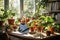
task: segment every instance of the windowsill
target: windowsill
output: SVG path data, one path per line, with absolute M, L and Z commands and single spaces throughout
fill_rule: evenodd
M 12 32 L 12 33 L 8 35 L 13 36 L 14 36 L 18 38 L 21 38 L 32 39 L 38 40 L 48 38 L 52 37 L 51 38 L 56 36 L 60 36 L 60 33 L 53 32 L 55 33 L 55 34 L 51 36 L 45 36 L 47 35 L 44 33 L 40 33 L 43 35 L 38 34 L 38 37 L 36 34 L 32 34 L 34 35 L 27 33 L 29 34 L 23 34 L 19 32 Z M 44 35 L 44 37 L 41 36 Z M 40 36 L 39 37 L 39 35 L 40 35 Z

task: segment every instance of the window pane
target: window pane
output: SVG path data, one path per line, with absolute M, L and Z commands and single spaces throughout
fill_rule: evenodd
M 30 16 L 32 15 L 32 17 L 35 12 L 35 0 L 24 0 L 23 4 L 24 2 L 23 6 L 24 14 L 27 16 L 31 15 Z
M 9 9 L 13 10 L 16 14 L 16 17 L 19 17 L 20 15 L 20 0 L 9 0 Z

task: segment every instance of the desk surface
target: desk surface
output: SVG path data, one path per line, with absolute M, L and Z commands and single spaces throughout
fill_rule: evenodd
M 55 31 L 55 34 L 51 36 L 46 36 L 45 33 L 36 34 L 32 34 L 34 35 L 27 33 L 29 34 L 23 34 L 19 32 L 13 32 L 8 34 L 11 36 L 13 36 L 19 38 L 31 40 L 44 40 L 50 38 L 50 39 L 56 37 L 60 37 L 60 33 L 56 33 Z M 39 37 L 39 35 L 40 35 L 40 36 Z

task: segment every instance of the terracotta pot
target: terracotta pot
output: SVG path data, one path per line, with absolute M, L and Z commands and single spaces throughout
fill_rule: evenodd
M 46 31 L 46 35 L 49 36 L 50 36 L 51 32 L 50 31 Z
M 40 32 L 41 32 L 41 26 L 39 26 L 38 28 L 37 26 L 37 31 Z
M 34 32 L 34 27 L 31 27 L 30 30 L 30 32 Z
M 16 20 L 13 19 L 8 19 L 8 24 L 13 25 L 14 25 L 14 21 Z
M 14 31 L 16 31 L 17 27 L 15 24 L 13 27 Z
M 30 19 L 28 18 L 26 18 L 26 23 L 29 22 Z
M 41 31 L 44 32 L 45 27 L 41 26 Z
M 2 26 L 4 22 L 5 21 L 0 21 L 0 26 Z
M 54 34 L 54 28 L 52 27 L 50 27 L 51 34 Z
M 35 24 L 34 26 L 34 30 L 37 30 L 37 26 Z

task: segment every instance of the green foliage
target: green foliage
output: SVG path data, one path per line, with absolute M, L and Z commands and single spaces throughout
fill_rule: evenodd
M 9 18 L 10 18 L 14 16 L 15 16 L 15 12 L 11 10 L 7 10 L 8 19 Z
M 4 9 L 2 9 L 0 10 L 4 13 L 0 14 L 0 20 L 5 20 L 8 16 L 6 12 L 5 13 Z
M 14 16 L 15 16 L 15 12 L 11 11 L 13 10 L 9 10 L 5 11 L 4 9 L 1 9 L 2 13 L 1 15 L 0 13 L 0 20 L 7 20 L 5 19 L 10 18 Z
M 35 21 L 36 22 L 38 26 L 43 26 L 47 27 L 50 26 L 54 26 L 55 24 L 54 19 L 50 16 L 45 16 L 41 15 L 38 19 L 33 20 L 30 24 L 30 26 L 34 25 Z
M 49 26 L 53 26 L 54 24 L 54 19 L 50 16 L 40 16 L 39 20 L 42 20 L 41 25 L 43 26 L 47 26 L 45 27 Z
M 43 9 L 47 10 L 46 9 L 48 2 L 48 0 L 38 0 L 36 4 L 36 10 L 35 14 L 39 15 L 43 15 L 42 14 Z M 42 11 L 41 12 L 41 10 L 42 10 Z
M 41 0 L 40 4 L 41 3 L 42 6 L 43 4 L 43 7 L 46 7 L 48 3 L 48 0 Z
M 46 17 L 41 15 L 39 19 L 41 20 L 45 20 Z
M 45 21 L 48 27 L 49 26 L 53 26 L 54 25 L 54 21 L 52 17 L 50 16 L 46 16 Z
M 55 27 L 55 30 L 60 30 L 60 25 L 57 24 L 53 27 Z
M 46 16 L 45 21 L 49 23 L 53 23 L 54 21 L 52 17 L 50 16 Z

